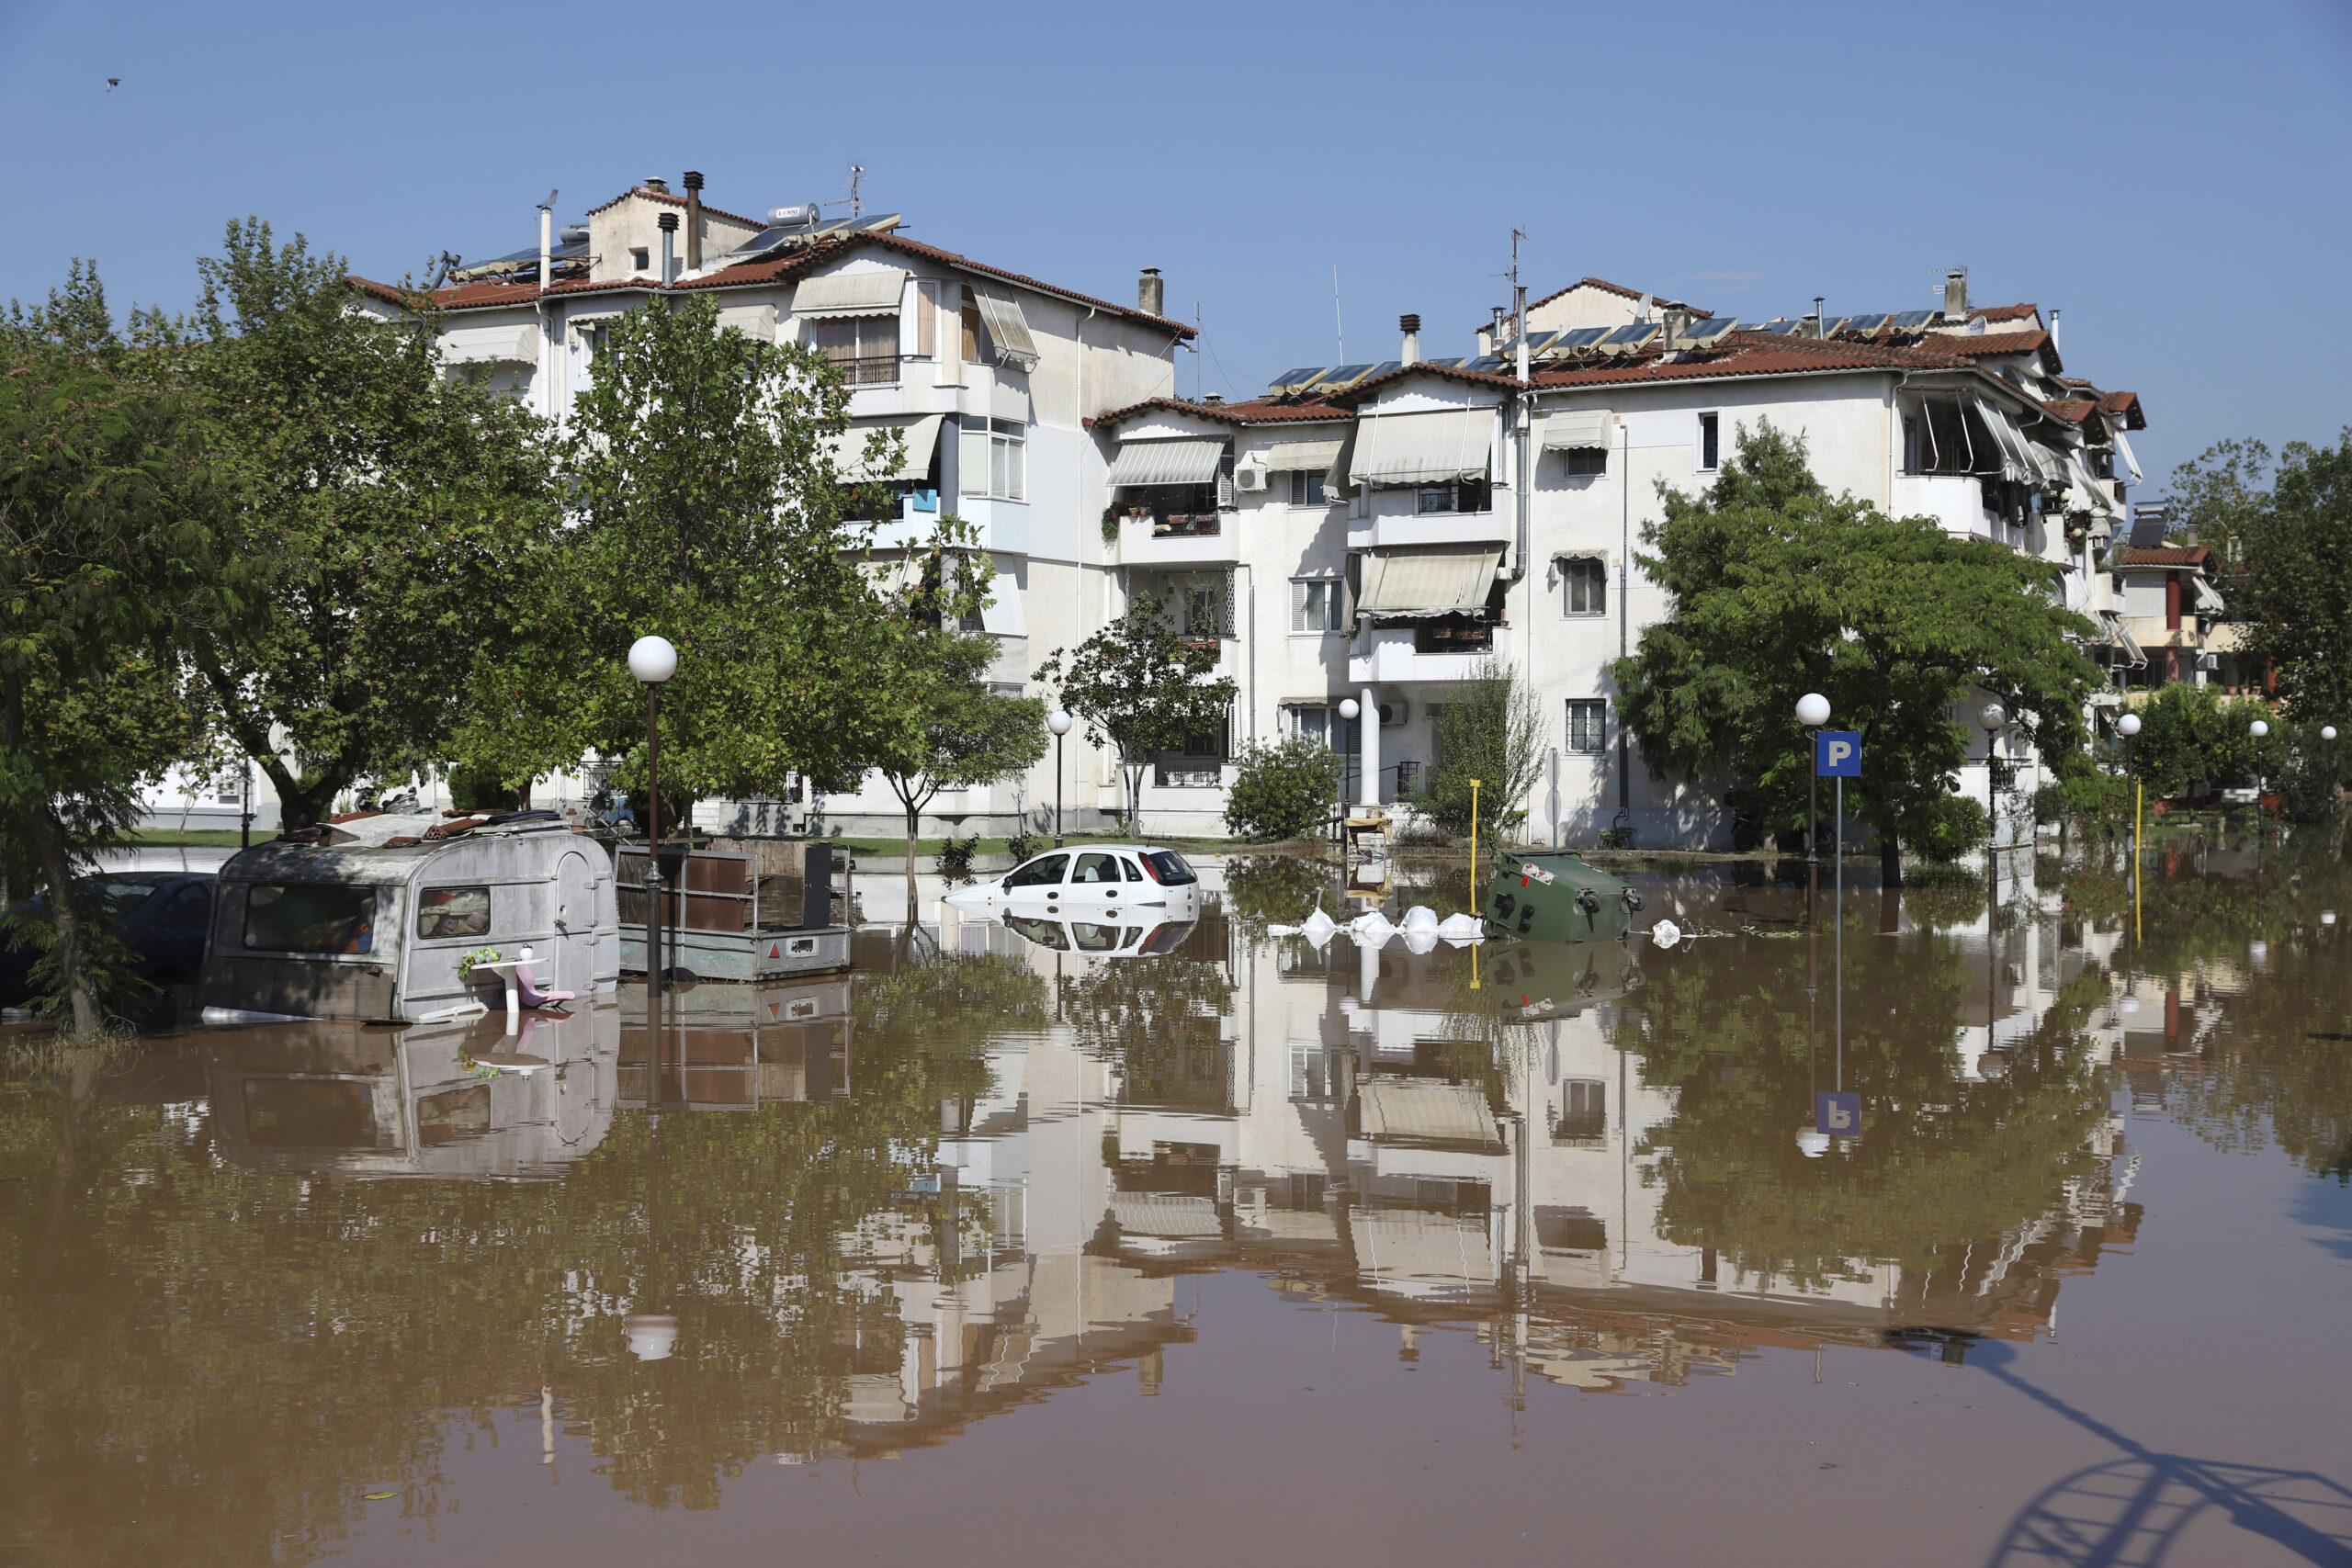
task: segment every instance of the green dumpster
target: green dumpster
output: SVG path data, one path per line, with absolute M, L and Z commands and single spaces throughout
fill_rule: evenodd
M 1642 902 L 1640 895 L 1621 879 L 1585 863 L 1579 855 L 1569 852 L 1500 852 L 1481 911 L 1490 938 L 1566 942 L 1618 940 L 1625 935 Z

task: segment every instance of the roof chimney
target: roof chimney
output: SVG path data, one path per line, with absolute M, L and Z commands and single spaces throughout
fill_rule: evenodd
M 1688 308 L 1678 305 L 1668 305 L 1661 311 L 1664 346 L 1670 351 L 1687 346 L 1687 335 L 1693 318 L 1692 313 Z
M 1403 336 L 1400 358 L 1402 364 L 1408 365 L 1418 363 L 1421 357 L 1419 341 L 1421 320 L 1418 313 L 1407 313 L 1400 316 L 1399 324 Z
M 649 176 L 641 182 L 644 188 L 661 194 L 669 194 L 669 187 L 665 178 L 655 176 Z
M 699 271 L 702 265 L 703 222 L 700 193 L 704 186 L 704 176 L 699 171 L 686 171 L 682 179 L 686 191 L 687 210 L 686 215 L 685 265 L 689 272 Z
M 2053 307 L 2050 314 L 2049 336 L 2051 348 L 2053 354 L 2059 353 L 2061 309 Z
M 1965 321 L 1968 316 L 1967 268 L 1960 267 L 1949 271 L 1943 288 L 1944 299 L 1942 319 L 1950 322 Z
M 1156 317 L 1164 317 L 1164 282 L 1158 267 L 1147 267 L 1142 269 L 1138 283 L 1138 308 L 1143 313 Z
M 661 280 L 665 287 L 674 283 L 676 275 L 675 259 L 675 235 L 679 226 L 678 214 L 669 211 L 663 211 L 658 215 L 657 223 L 662 235 Z

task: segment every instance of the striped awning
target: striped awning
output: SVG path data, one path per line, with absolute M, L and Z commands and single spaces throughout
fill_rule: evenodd
M 1542 446 L 1547 450 L 1572 450 L 1608 449 L 1615 446 L 1616 415 L 1611 410 L 1575 410 L 1549 414 L 1543 426 Z
M 1498 412 L 1493 407 L 1471 407 L 1363 417 L 1359 421 L 1349 479 L 1351 483 L 1383 485 L 1439 483 L 1461 478 L 1480 478 L 1487 474 Z
M 1440 546 L 1372 552 L 1364 559 L 1360 607 L 1363 614 L 1383 617 L 1422 618 L 1484 611 L 1501 560 L 1500 547 L 1491 545 Z
M 1206 484 L 1216 481 L 1225 452 L 1225 443 L 1216 439 L 1175 438 L 1125 442 L 1111 468 L 1108 482 L 1115 486 Z
M 1301 441 L 1275 443 L 1262 459 L 1262 466 L 1272 472 L 1299 471 L 1322 472 L 1329 470 L 1339 457 L 1343 442 L 1338 439 L 1324 441 Z
M 1111 1199 L 1112 1218 L 1123 1233 L 1168 1237 L 1218 1237 L 1223 1232 L 1215 1201 L 1205 1197 L 1116 1191 Z
M 1428 1142 L 1499 1144 L 1495 1121 L 1483 1092 L 1475 1087 L 1426 1081 L 1374 1078 L 1359 1081 L 1360 1122 L 1365 1136 L 1372 1139 L 1406 1139 Z
M 846 432 L 821 437 L 832 458 L 837 471 L 847 479 L 918 482 L 929 478 L 944 415 L 929 414 L 856 421 Z M 868 434 L 876 429 L 895 428 L 904 434 L 903 457 L 894 471 L 871 475 L 864 473 L 864 461 Z
M 795 316 L 814 318 L 897 314 L 899 309 L 908 273 L 901 269 L 887 268 L 825 275 L 803 279 L 795 291 L 793 309 Z

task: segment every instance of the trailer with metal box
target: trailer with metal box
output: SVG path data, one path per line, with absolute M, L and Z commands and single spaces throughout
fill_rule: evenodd
M 1591 866 L 1572 852 L 1524 852 L 1506 850 L 1498 852 L 1482 911 L 1488 938 L 1547 942 L 1615 941 L 1627 934 L 1633 914 L 1642 908 L 1641 896 L 1621 878 Z
M 750 982 L 835 972 L 850 967 L 849 930 L 834 919 L 836 873 L 846 865 L 830 844 L 818 841 L 714 838 L 704 848 L 665 843 L 661 852 L 665 972 L 677 978 Z M 622 845 L 616 853 L 621 971 L 645 974 L 648 851 L 644 845 Z

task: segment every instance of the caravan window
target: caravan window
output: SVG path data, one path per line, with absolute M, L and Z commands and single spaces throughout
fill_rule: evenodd
M 490 930 L 490 889 L 486 886 L 425 888 L 420 897 L 416 935 L 421 939 L 473 937 L 486 935 Z
M 243 942 L 246 948 L 288 952 L 366 953 L 372 951 L 376 894 L 374 887 L 336 885 L 254 885 L 247 888 Z

